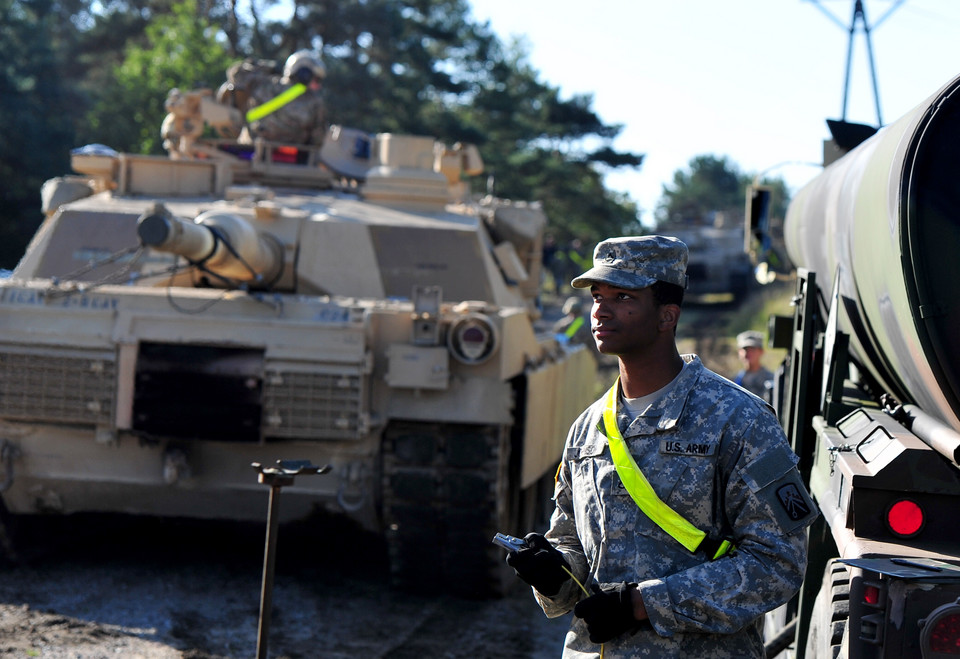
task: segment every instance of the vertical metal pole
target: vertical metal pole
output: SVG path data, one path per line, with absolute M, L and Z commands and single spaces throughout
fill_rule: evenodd
M 259 617 L 257 648 L 257 659 L 267 659 L 267 654 L 272 606 L 272 595 L 276 554 L 276 544 L 278 532 L 279 517 L 277 511 L 281 486 L 275 482 L 270 489 L 266 537 Z
M 867 50 L 874 96 L 875 104 L 877 115 L 877 126 L 883 126 L 880 105 L 877 78 L 871 39 L 871 31 L 864 10 L 861 5 L 861 16 L 864 26 L 864 31 Z
M 857 19 L 860 14 L 861 8 L 861 0 L 855 0 L 853 16 L 849 28 L 848 46 L 844 87 L 843 102 L 841 119 L 846 122 L 846 114 L 848 101 L 850 81 L 854 42 Z
M 283 486 L 293 485 L 295 476 L 300 475 L 328 473 L 331 469 L 330 465 L 319 467 L 311 464 L 309 460 L 277 460 L 277 467 L 265 467 L 259 463 L 250 464 L 259 472 L 259 482 L 270 486 L 266 537 L 262 581 L 260 611 L 258 626 L 257 651 L 256 659 L 266 659 L 269 637 L 272 608 L 272 595 L 276 555 L 276 548 L 279 524 L 279 516 L 278 512 L 280 491 Z

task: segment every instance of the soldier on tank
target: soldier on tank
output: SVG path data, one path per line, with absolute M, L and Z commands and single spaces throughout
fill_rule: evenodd
M 248 60 L 236 64 L 228 70 L 228 80 L 218 93 L 218 100 L 234 104 L 245 113 L 247 124 L 242 141 L 258 137 L 268 141 L 321 146 L 326 132 L 325 109 L 320 89 L 327 71 L 319 58 L 308 50 L 300 50 L 291 55 L 284 64 L 282 75 L 271 74 L 265 63 Z
M 547 535 L 527 534 L 525 547 L 506 560 L 533 589 L 537 601 L 550 618 L 574 611 L 563 657 L 597 657 L 624 659 L 655 657 L 763 658 L 762 625 L 764 614 L 792 598 L 802 583 L 806 562 L 806 528 L 818 515 L 796 468 L 797 461 L 770 406 L 704 367 L 696 355 L 679 355 L 675 339 L 686 280 L 687 247 L 682 241 L 660 236 L 609 238 L 595 248 L 592 268 L 572 281 L 573 288 L 589 288 L 593 298 L 591 325 L 598 351 L 619 358 L 619 377 L 611 390 L 582 413 L 569 430 L 556 483 L 555 508 Z

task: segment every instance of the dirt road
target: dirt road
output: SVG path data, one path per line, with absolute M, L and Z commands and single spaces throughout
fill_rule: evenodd
M 264 530 L 260 527 L 116 518 L 50 519 L 22 526 L 16 533 L 24 562 L 0 567 L 0 657 L 59 659 L 222 659 L 256 657 Z M 389 589 L 385 549 L 377 539 L 331 523 L 325 531 L 283 527 L 280 533 L 269 650 L 269 658 L 352 658 L 379 659 L 472 658 L 554 659 L 559 656 L 568 619 L 546 620 L 527 590 L 520 588 L 503 600 L 476 601 L 402 593 Z

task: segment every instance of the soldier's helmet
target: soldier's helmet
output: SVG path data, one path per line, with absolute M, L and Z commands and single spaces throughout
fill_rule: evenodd
M 289 56 L 284 65 L 283 78 L 283 82 L 297 82 L 305 84 L 309 83 L 311 79 L 315 78 L 322 81 L 325 77 L 326 73 L 326 69 L 320 60 L 312 51 L 304 49 L 296 52 Z

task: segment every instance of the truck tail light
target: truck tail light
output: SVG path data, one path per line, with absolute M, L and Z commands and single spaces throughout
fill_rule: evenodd
M 923 528 L 925 521 L 925 516 L 922 508 L 914 501 L 907 499 L 901 499 L 894 502 L 888 509 L 886 515 L 886 523 L 891 533 L 902 538 L 908 538 L 917 535 Z
M 960 599 L 955 602 L 946 604 L 936 609 L 926 619 L 919 621 L 922 627 L 921 636 L 921 651 L 924 658 L 960 657 Z

